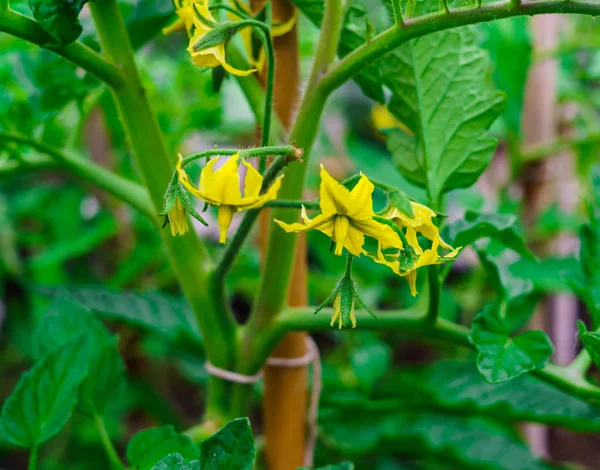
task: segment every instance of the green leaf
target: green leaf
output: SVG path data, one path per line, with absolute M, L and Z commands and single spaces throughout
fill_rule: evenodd
M 187 461 L 199 458 L 199 449 L 188 436 L 177 433 L 172 426 L 164 426 L 143 430 L 135 434 L 128 444 L 126 453 L 129 463 L 138 470 L 150 470 L 160 461 L 171 454 L 177 454 Z
M 388 147 L 398 168 L 406 178 L 414 184 L 427 188 L 431 197 L 436 200 L 446 190 L 471 186 L 488 165 L 497 145 L 497 140 L 487 135 L 487 130 L 503 109 L 505 99 L 502 93 L 492 91 L 486 86 L 485 77 L 488 65 L 487 54 L 477 46 L 473 29 L 467 27 L 430 34 L 407 43 L 381 61 L 381 67 L 386 83 L 392 91 L 392 98 L 387 107 L 412 131 L 412 136 L 400 130 L 393 129 L 388 132 Z
M 69 419 L 77 402 L 77 389 L 88 373 L 87 369 L 89 346 L 82 335 L 63 347 L 54 351 L 35 364 L 29 371 L 22 375 L 15 388 L 4 404 L 0 418 L 0 432 L 12 443 L 22 447 L 33 448 L 46 441 L 59 432 Z
M 508 301 L 532 293 L 534 286 L 532 280 L 521 278 L 516 276 L 510 271 L 509 267 L 512 262 L 508 259 L 505 252 L 495 256 L 482 250 L 477 250 L 478 255 L 484 269 L 491 274 L 496 291 L 500 294 L 500 301 Z
M 200 470 L 200 464 L 198 460 L 190 462 L 189 464 L 186 464 L 184 458 L 179 454 L 175 453 L 169 455 L 156 464 L 151 470 Z
M 78 20 L 79 13 L 88 0 L 29 0 L 29 5 L 35 18 L 41 26 L 53 39 L 44 46 L 51 47 L 62 46 L 73 42 L 81 35 L 82 28 Z
M 359 382 L 365 391 L 370 391 L 375 384 L 377 380 L 381 379 L 389 369 L 391 361 L 392 352 L 390 347 L 385 343 L 377 341 L 354 349 L 352 351 L 350 359 L 353 370 Z
M 102 318 L 125 323 L 137 328 L 156 334 L 174 344 L 184 343 L 197 350 L 202 344 L 202 339 L 197 322 L 191 309 L 184 298 L 170 296 L 155 292 L 136 293 L 132 292 L 115 292 L 99 286 L 91 288 L 79 288 L 71 287 L 65 289 L 73 298 Z
M 489 305 L 475 317 L 472 324 L 469 339 L 478 351 L 477 364 L 479 370 L 486 380 L 491 383 L 497 383 L 512 379 L 530 371 L 541 368 L 547 363 L 554 350 L 550 340 L 544 332 L 535 330 L 525 332 L 512 338 L 510 337 L 508 328 L 501 316 L 497 306 Z
M 47 313 L 42 319 L 36 331 L 34 343 L 34 354 L 41 357 L 62 346 L 80 335 L 84 334 L 89 346 L 88 376 L 82 383 L 80 389 L 80 401 L 79 408 L 91 414 L 102 415 L 107 404 L 112 400 L 117 399 L 124 385 L 125 373 L 125 367 L 116 346 L 117 338 L 109 334 L 102 324 L 89 310 L 77 303 L 66 293 L 62 292 L 57 297 Z
M 200 447 L 201 461 L 203 470 L 252 470 L 255 458 L 255 446 L 249 420 L 246 418 L 239 418 L 229 422 L 212 436 L 203 442 Z
M 578 323 L 578 332 L 579 338 L 583 346 L 590 356 L 594 364 L 598 368 L 600 368 L 600 332 L 592 332 L 588 331 L 584 323 L 579 320 Z
M 482 377 L 473 361 L 469 360 L 442 360 L 426 366 L 399 372 L 390 377 L 376 389 L 376 404 L 381 400 L 397 400 L 396 404 L 389 402 L 389 407 L 402 406 L 408 409 L 441 409 L 453 414 L 478 415 L 509 422 L 533 422 L 562 427 L 579 432 L 600 432 L 600 408 L 531 374 L 526 374 L 512 380 L 496 384 L 490 384 Z
M 338 49 L 338 56 L 343 57 L 367 42 L 368 30 L 367 15 L 365 9 L 358 5 L 353 4 L 348 7 L 340 39 L 340 43 Z M 370 65 L 365 68 L 353 78 L 366 96 L 381 103 L 385 101 L 379 67 L 376 65 Z M 293 0 L 300 11 L 307 16 L 312 23 L 319 27 L 322 23 L 324 12 L 324 0 Z
M 456 247 L 464 247 L 474 243 L 476 241 L 485 238 L 490 238 L 504 246 L 515 251 L 525 258 L 532 260 L 536 258 L 533 254 L 527 247 L 525 241 L 520 233 L 517 218 L 511 215 L 499 214 L 485 214 L 472 211 L 467 211 L 463 219 L 459 219 L 448 227 L 447 232 L 448 239 L 452 240 Z

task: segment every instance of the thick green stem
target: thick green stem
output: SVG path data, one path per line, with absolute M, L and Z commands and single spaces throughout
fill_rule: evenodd
M 577 377 L 585 377 L 592 363 L 592 360 L 588 352 L 584 348 L 566 368 L 573 375 Z
M 375 61 L 407 41 L 431 33 L 465 25 L 480 23 L 516 16 L 557 13 L 584 14 L 594 16 L 600 15 L 600 2 L 593 0 L 580 1 L 546 0 L 520 4 L 515 7 L 509 2 L 504 1 L 484 4 L 479 8 L 469 7 L 453 9 L 449 15 L 445 10 L 411 19 L 405 19 L 404 28 L 392 27 L 353 51 L 338 62 L 323 79 L 321 86 L 326 95 L 330 93 L 355 75 L 367 65 Z
M 122 69 L 125 80 L 124 86 L 113 90 L 114 95 L 131 147 L 143 176 L 156 212 L 160 212 L 163 204 L 163 196 L 174 170 L 174 160 L 167 151 L 157 119 L 150 106 L 135 63 L 133 50 L 116 0 L 104 0 L 100 2 L 91 2 L 90 6 L 104 52 Z M 232 316 L 225 311 L 222 305 L 217 305 L 211 291 L 208 278 L 213 266 L 205 247 L 191 230 L 185 236 L 173 237 L 165 231 L 160 231 L 167 248 L 174 271 L 204 333 L 205 347 L 208 358 L 218 367 L 227 368 L 232 366 L 235 350 L 236 324 Z M 209 384 L 210 391 L 207 406 L 207 415 L 216 419 L 224 413 L 224 403 L 228 384 L 220 379 L 211 377 Z
M 42 142 L 33 140 L 26 136 L 8 132 L 0 132 L 0 140 L 18 143 L 29 146 L 53 158 L 57 163 L 83 179 L 92 183 L 134 207 L 150 218 L 155 219 L 157 214 L 151 202 L 146 189 L 134 182 L 126 179 L 88 160 L 73 156 L 69 153 L 60 151 Z
M 106 429 L 102 417 L 98 415 L 94 415 L 94 421 L 96 428 L 101 440 L 102 445 L 104 448 L 108 459 L 113 470 L 123 470 L 124 468 L 123 464 L 111 441 Z
M 426 318 L 428 322 L 435 323 L 439 315 L 441 291 L 441 285 L 439 275 L 439 266 L 434 264 L 427 267 L 429 288 L 429 304 Z
M 123 73 L 112 63 L 106 60 L 93 50 L 87 46 L 79 42 L 75 42 L 71 44 L 50 49 L 60 55 L 74 63 L 114 88 L 120 88 L 124 83 Z M 37 22 L 21 14 L 8 9 L 4 10 L 0 7 L 0 32 L 4 32 L 12 35 L 42 47 L 44 47 L 53 40 L 41 27 Z

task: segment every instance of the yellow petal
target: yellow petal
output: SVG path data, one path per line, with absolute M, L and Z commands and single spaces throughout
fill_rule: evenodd
M 415 297 L 418 293 L 416 289 L 417 270 L 410 270 L 405 276 L 406 279 L 409 285 L 410 291 L 412 296 Z
M 339 329 L 343 328 L 342 327 L 341 304 L 341 296 L 338 292 L 334 300 L 333 308 L 332 317 L 330 325 L 332 327 L 334 326 L 336 321 L 338 321 Z
M 311 221 L 312 220 L 308 217 L 306 209 L 304 205 L 302 205 L 301 213 L 301 217 L 305 224 L 309 224 Z
M 350 204 L 348 214 L 352 219 L 359 219 L 359 220 L 372 218 L 374 214 L 373 209 L 372 194 L 374 190 L 374 185 L 370 182 L 366 176 L 362 175 L 358 183 L 352 190 L 350 193 Z
M 180 235 L 184 235 L 188 231 L 188 227 L 185 210 L 179 199 L 177 199 L 172 209 L 168 214 L 169 223 L 171 230 L 172 236 Z
M 207 163 L 201 171 L 199 183 L 199 190 L 204 193 L 210 196 L 214 199 L 218 199 L 214 188 L 215 178 L 215 172 L 214 167 L 217 162 L 220 158 L 213 158 L 207 162 Z
M 355 256 L 360 256 L 364 242 L 364 236 L 362 232 L 356 229 L 350 224 L 347 237 L 344 245 L 351 254 Z
M 265 193 L 256 197 L 243 198 L 237 205 L 241 209 L 255 209 L 261 207 L 268 202 L 276 199 L 279 190 L 281 186 L 281 182 L 283 178 L 283 175 L 276 179 L 274 183 L 269 187 Z
M 320 174 L 321 179 L 320 188 L 320 206 L 323 214 L 330 215 L 335 213 L 344 215 L 348 213 L 348 209 L 351 201 L 350 193 L 347 188 L 344 187 L 329 175 L 322 163 Z
M 189 177 L 185 171 L 182 167 L 183 158 L 179 154 L 179 159 L 176 167 L 178 174 L 178 179 L 181 184 L 192 194 L 197 197 L 211 204 L 219 204 L 219 201 L 213 198 L 213 194 L 207 193 L 196 187 L 189 181 Z
M 407 227 L 405 236 L 409 244 L 415 251 L 419 255 L 423 253 L 423 251 L 418 242 L 417 234 L 414 228 L 410 227 Z
M 241 202 L 240 180 L 239 175 L 238 154 L 235 154 L 227 160 L 220 169 L 215 172 L 215 177 L 214 188 L 221 203 L 234 206 Z
M 258 197 L 262 186 L 263 178 L 259 172 L 248 162 L 244 161 L 243 164 L 247 169 L 245 180 L 244 197 Z
M 307 224 L 300 223 L 296 223 L 288 224 L 279 220 L 275 219 L 273 220 L 288 233 L 297 232 L 302 232 L 321 228 L 325 224 L 329 224 L 331 227 L 331 231 L 333 231 L 333 220 L 335 216 L 327 216 L 323 214 L 319 214 Z
M 352 219 L 352 225 L 366 235 L 376 239 L 379 241 L 383 248 L 391 247 L 398 248 L 402 248 L 402 241 L 396 232 L 390 227 L 377 222 L 372 219 L 358 220 Z
M 284 35 L 290 32 L 294 27 L 296 23 L 296 12 L 295 8 L 292 15 L 287 21 L 280 23 L 275 24 L 272 26 L 271 33 L 272 37 L 279 37 Z
M 215 57 L 224 68 L 225 70 L 233 75 L 240 76 L 247 76 L 255 72 L 257 69 L 252 69 L 245 71 L 237 69 L 228 64 L 225 59 L 225 44 L 220 44 L 215 47 L 213 52 Z
M 234 208 L 228 205 L 220 205 L 218 211 L 218 223 L 220 230 L 220 235 L 219 242 L 223 244 L 226 243 L 226 239 L 228 230 L 231 224 L 234 212 Z
M 336 216 L 334 220 L 334 238 L 333 238 L 336 243 L 335 250 L 334 254 L 338 256 L 342 254 L 344 245 L 348 234 L 350 224 L 347 216 Z

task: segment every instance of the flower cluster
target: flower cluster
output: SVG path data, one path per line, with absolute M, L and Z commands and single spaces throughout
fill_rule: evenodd
M 339 327 L 356 324 L 354 309 L 355 303 L 370 312 L 358 295 L 351 277 L 352 257 L 366 255 L 378 263 L 389 267 L 393 272 L 407 280 L 413 297 L 417 294 L 416 283 L 418 268 L 453 261 L 461 248 L 455 249 L 443 240 L 438 227 L 434 223 L 437 214 L 428 207 L 405 198 L 405 204 L 398 198 L 399 190 L 377 183 L 387 189 L 391 203 L 379 215 L 374 212 L 372 195 L 376 186 L 362 173 L 352 190 L 335 180 L 321 164 L 320 198 L 319 203 L 320 213 L 312 219 L 308 217 L 306 208 L 302 206 L 301 217 L 304 222 L 292 223 L 275 220 L 287 233 L 318 230 L 332 239 L 333 254 L 340 256 L 346 248 L 349 255 L 346 273 L 331 295 L 318 309 L 333 301 L 334 305 L 332 323 L 338 323 Z M 259 208 L 276 199 L 281 183 L 282 175 L 268 185 L 264 184 L 263 177 L 248 161 L 241 162 L 246 172 L 242 194 L 240 174 L 239 154 L 234 154 L 218 170 L 214 169 L 219 158 L 212 158 L 202 170 L 198 187 L 193 185 L 183 167 L 183 160 L 180 156 L 177 168 L 178 183 L 193 195 L 211 205 L 218 207 L 218 222 L 220 230 L 220 243 L 226 243 L 228 230 L 235 212 Z M 184 213 L 180 205 L 174 204 L 168 216 L 174 234 L 184 232 Z M 365 248 L 365 236 L 377 240 L 377 247 L 373 252 Z M 442 249 L 449 253 L 440 254 Z

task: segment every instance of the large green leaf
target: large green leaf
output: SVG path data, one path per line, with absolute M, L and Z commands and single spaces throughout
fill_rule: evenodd
M 491 383 L 497 383 L 512 379 L 530 371 L 543 367 L 553 353 L 554 349 L 548 337 L 544 332 L 536 330 L 525 332 L 511 338 L 509 334 L 509 330 L 496 305 L 490 305 L 477 315 L 473 321 L 469 338 L 478 351 L 477 364 L 479 370 L 486 380 Z
M 530 373 L 506 382 L 491 385 L 482 377 L 474 363 L 469 360 L 444 360 L 414 370 L 398 372 L 382 383 L 375 390 L 375 397 L 381 400 L 397 400 L 397 407 L 403 406 L 410 409 L 442 409 L 454 414 L 481 415 L 504 421 L 517 422 L 528 421 L 563 427 L 576 431 L 589 432 L 600 432 L 600 409 L 582 399 L 554 386 Z
M 77 402 L 77 391 L 82 380 L 86 377 L 89 352 L 89 347 L 85 339 L 81 336 L 47 355 L 33 366 L 29 371 L 22 375 L 15 388 L 4 404 L 0 418 L 0 432 L 12 443 L 22 447 L 33 448 L 44 442 L 59 432 L 69 419 Z
M 200 449 L 201 458 L 200 458 L 202 470 L 252 470 L 254 465 L 255 453 L 254 439 L 252 433 L 249 420 L 246 418 L 239 418 L 231 421 L 209 438 L 202 443 Z
M 186 461 L 198 459 L 199 455 L 199 449 L 188 436 L 177 433 L 172 426 L 164 426 L 162 427 L 152 428 L 140 431 L 131 439 L 127 447 L 127 458 L 130 464 L 134 466 L 137 470 L 150 470 L 160 461 L 171 454 L 178 454 Z
M 455 245 L 464 247 L 484 238 L 489 238 L 497 242 L 502 245 L 515 251 L 525 258 L 530 259 L 535 259 L 535 257 L 527 247 L 524 239 L 520 232 L 517 218 L 511 215 L 499 214 L 485 214 L 472 211 L 467 211 L 462 219 L 458 220 L 447 228 L 447 236 Z
M 137 293 L 133 292 L 114 292 L 99 286 L 91 288 L 71 288 L 65 289 L 73 298 L 102 318 L 122 322 L 158 335 L 174 343 L 184 342 L 195 348 L 202 346 L 202 340 L 196 320 L 192 311 L 185 299 L 154 292 Z
M 117 338 L 109 334 L 102 324 L 89 310 L 77 303 L 67 294 L 63 292 L 58 295 L 48 312 L 42 319 L 36 331 L 34 343 L 34 353 L 41 357 L 62 346 L 83 333 L 89 345 L 90 352 L 87 367 L 89 374 L 80 386 L 80 409 L 92 414 L 102 415 L 107 404 L 112 400 L 116 400 L 124 384 L 125 374 L 125 367 L 116 346 Z
M 78 20 L 79 13 L 88 0 L 29 0 L 29 4 L 35 18 L 48 34 L 52 37 L 52 41 L 44 46 L 59 46 L 68 44 L 76 40 L 82 32 L 82 28 Z
M 498 142 L 487 134 L 487 130 L 503 109 L 505 99 L 503 94 L 488 89 L 485 83 L 485 77 L 488 61 L 485 52 L 477 46 L 474 31 L 470 28 L 462 28 L 432 34 L 410 41 L 385 58 L 381 63 L 382 74 L 393 94 L 388 107 L 411 131 L 412 135 L 397 129 L 388 131 L 388 147 L 398 168 L 407 179 L 417 185 L 428 188 L 431 197 L 437 199 L 445 190 L 471 186 L 489 163 Z

